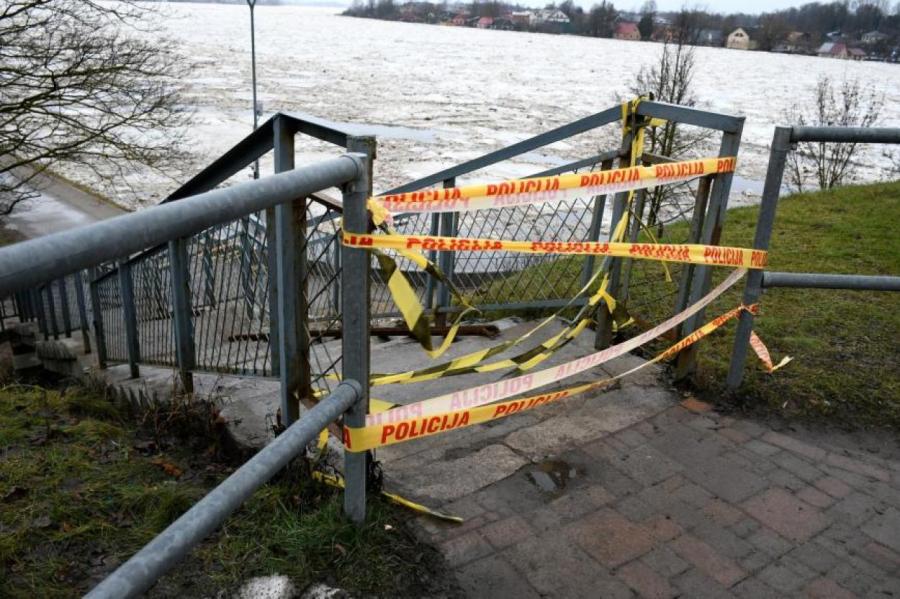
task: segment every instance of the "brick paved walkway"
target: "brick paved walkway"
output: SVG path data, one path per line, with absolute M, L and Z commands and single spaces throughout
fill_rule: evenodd
M 445 506 L 468 520 L 461 527 L 423 521 L 424 535 L 441 549 L 469 596 L 526 599 L 532 597 L 741 597 L 880 598 L 900 597 L 900 453 L 896 439 L 883 435 L 846 435 L 798 430 L 777 432 L 752 421 L 722 416 L 691 400 L 628 428 L 559 455 L 549 469 L 539 464 L 525 466 L 509 477 Z M 559 491 L 546 483 L 571 477 Z

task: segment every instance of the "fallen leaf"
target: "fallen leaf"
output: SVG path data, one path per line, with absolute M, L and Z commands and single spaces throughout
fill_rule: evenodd
M 166 474 L 175 478 L 180 478 L 183 474 L 183 470 L 171 463 L 166 461 L 161 458 L 157 458 L 153 460 L 152 459 L 151 463 L 163 469 Z
M 334 548 L 343 556 L 347 555 L 347 550 L 340 544 L 339 543 L 335 543 Z

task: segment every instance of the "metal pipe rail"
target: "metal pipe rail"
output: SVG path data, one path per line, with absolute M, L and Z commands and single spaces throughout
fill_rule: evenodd
M 788 156 L 794 145 L 803 142 L 826 143 L 853 143 L 900 144 L 900 128 L 822 127 L 776 127 L 771 145 L 770 155 L 755 233 L 753 248 L 759 250 L 768 250 L 770 242 Z M 900 276 L 884 277 L 822 273 L 784 273 L 753 270 L 747 276 L 743 299 L 745 306 L 756 303 L 765 287 L 800 287 L 896 291 L 900 285 Z M 753 314 L 743 310 L 738 321 L 726 383 L 727 388 L 733 391 L 739 387 L 742 381 L 754 319 Z
M 119 599 L 137 596 L 147 590 L 161 577 L 185 557 L 191 549 L 222 524 L 224 520 L 256 491 L 301 452 L 329 424 L 354 405 L 362 395 L 362 387 L 355 380 L 344 380 L 329 396 L 315 406 L 208 494 L 85 596 L 88 599 Z
M 26 241 L 0 249 L 0 296 L 5 296 L 92 266 L 179 238 L 197 233 L 209 227 L 229 222 L 248 214 L 301 198 L 326 188 L 342 185 L 356 178 L 363 169 L 359 156 L 345 155 L 339 157 L 227 188 L 215 190 L 78 228 Z
M 763 288 L 803 288 L 882 291 L 900 291 L 900 277 L 894 276 L 872 276 L 849 274 L 812 273 L 772 272 L 763 272 L 762 281 Z

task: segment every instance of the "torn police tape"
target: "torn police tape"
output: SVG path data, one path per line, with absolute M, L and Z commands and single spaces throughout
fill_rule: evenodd
M 684 161 L 648 166 L 631 166 L 603 171 L 521 179 L 459 187 L 440 188 L 371 197 L 367 203 L 376 224 L 380 224 L 391 217 L 392 213 L 417 213 L 458 212 L 502 208 L 530 204 L 539 204 L 581 197 L 623 192 L 682 182 L 706 175 L 734 172 L 736 164 L 736 157 L 720 157 Z
M 432 435 L 501 418 L 607 386 L 652 364 L 673 356 L 683 349 L 705 337 L 739 315 L 744 310 L 755 311 L 755 307 L 739 306 L 705 324 L 700 328 L 648 361 L 616 376 L 555 391 L 513 400 L 421 416 L 407 416 L 392 422 L 357 428 L 343 427 L 344 444 L 348 451 L 358 452 Z M 388 414 L 406 406 L 398 407 L 383 413 Z
M 570 389 L 490 406 L 486 405 L 571 377 L 626 353 L 658 337 L 694 315 L 722 294 L 746 274 L 747 269 L 737 269 L 709 293 L 687 309 L 649 330 L 622 343 L 552 368 L 451 393 L 381 412 L 367 414 L 365 428 L 344 428 L 344 443 L 352 451 L 361 451 L 406 440 L 413 431 L 412 426 L 419 422 L 415 437 L 424 436 L 489 420 L 523 409 L 527 409 L 574 394 Z M 699 339 L 696 332 L 687 338 L 692 343 Z M 593 387 L 579 386 L 577 393 Z
M 592 255 L 654 260 L 659 261 L 761 269 L 767 265 L 767 252 L 753 249 L 695 244 L 679 244 L 571 241 L 567 242 L 498 240 L 483 238 L 464 238 L 423 235 L 402 235 L 398 234 L 380 235 L 358 234 L 342 232 L 342 243 L 347 246 L 368 249 L 419 250 L 485 252 L 504 251 L 537 254 Z

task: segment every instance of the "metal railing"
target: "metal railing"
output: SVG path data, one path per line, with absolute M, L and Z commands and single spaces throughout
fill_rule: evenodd
M 51 321 L 56 320 L 53 306 L 43 305 L 42 297 L 52 304 L 54 281 L 62 297 L 68 294 L 71 280 L 82 327 L 87 324 L 83 284 L 78 284 L 84 270 L 119 259 L 119 267 L 93 280 L 90 291 L 98 342 L 106 338 L 104 327 L 124 327 L 124 348 L 101 343 L 98 352 L 101 363 L 124 352 L 136 376 L 138 361 L 167 360 L 174 348 L 178 369 L 187 376 L 193 367 L 193 339 L 194 317 L 189 274 L 189 248 L 197 236 L 270 209 L 277 278 L 277 315 L 282 326 L 279 337 L 282 409 L 291 420 L 285 431 L 90 593 L 92 597 L 131 597 L 147 589 L 255 491 L 300 452 L 325 427 L 343 415 L 345 424 L 359 426 L 368 410 L 367 391 L 357 381 L 368 381 L 368 311 L 356 300 L 343 323 L 343 382 L 299 419 L 299 407 L 293 394 L 309 379 L 309 329 L 305 322 L 308 296 L 299 283 L 305 279 L 307 236 L 305 198 L 322 190 L 340 186 L 346 203 L 355 207 L 353 214 L 365 214 L 365 200 L 369 194 L 370 153 L 353 153 L 305 167 L 293 169 L 293 145 L 276 120 L 276 169 L 281 173 L 224 189 L 214 190 L 86 226 L 0 248 L 0 297 L 25 298 Z M 366 453 L 345 456 L 345 512 L 356 523 L 365 517 Z M 368 254 L 363 250 L 341 246 L 342 262 L 349 275 L 342 278 L 342 298 L 357 298 L 368 277 Z M 140 330 L 171 321 L 173 344 L 164 347 L 139 343 Z M 349 140 L 349 146 L 371 148 L 370 140 Z M 234 304 L 245 307 L 243 290 Z M 71 320 L 64 315 L 70 304 L 65 300 L 61 317 Z M 141 251 L 140 261 L 126 258 Z M 333 238 L 325 247 L 336 248 Z M 29 310 L 20 310 L 23 319 Z
M 900 128 L 816 127 L 776 127 L 774 134 L 753 245 L 755 249 L 768 250 L 773 229 L 788 154 L 795 144 L 805 142 L 828 143 L 854 143 L 900 144 Z M 756 304 L 765 288 L 776 287 L 891 291 L 900 291 L 900 276 L 841 275 L 833 273 L 795 273 L 752 270 L 748 275 L 743 296 L 744 305 Z M 741 385 L 755 315 L 746 310 L 741 313 L 736 332 L 726 383 L 729 390 L 735 390 Z

